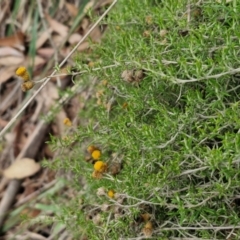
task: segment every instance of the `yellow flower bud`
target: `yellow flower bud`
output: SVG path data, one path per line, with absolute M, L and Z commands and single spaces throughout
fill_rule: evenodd
M 28 70 L 24 67 L 19 67 L 16 71 L 16 75 L 19 76 L 23 76 L 27 71 Z
M 24 67 L 19 67 L 16 71 L 16 75 L 20 77 L 25 81 L 29 81 L 30 77 L 29 78 L 29 73 L 28 73 L 26 68 Z

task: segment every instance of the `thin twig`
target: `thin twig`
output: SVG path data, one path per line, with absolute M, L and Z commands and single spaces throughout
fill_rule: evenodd
M 49 78 L 61 77 L 66 76 L 74 76 L 72 77 L 86 73 L 90 73 L 89 72 L 89 70 L 83 70 L 83 71 L 71 73 L 67 74 L 69 73 L 58 74 L 49 76 Z M 111 65 L 95 68 L 91 69 L 90 71 L 98 71 L 104 69 L 112 68 L 114 67 L 121 66 L 120 63 L 116 63 Z M 41 82 L 45 80 L 45 79 L 45 78 L 34 82 L 37 83 Z
M 197 79 L 193 78 L 186 80 L 180 79 L 176 79 L 174 80 L 178 83 L 187 83 L 200 81 L 205 80 L 212 79 L 216 79 L 226 75 L 232 75 L 238 73 L 240 73 L 240 68 L 235 68 L 237 69 L 234 69 L 221 73 L 218 74 L 205 76 Z
M 221 230 L 236 229 L 240 229 L 240 226 L 228 225 L 230 226 L 217 226 L 213 227 L 215 226 L 203 227 L 205 226 L 197 227 L 176 227 L 162 228 L 161 231 L 172 230 Z
M 56 74 L 58 70 L 54 70 L 50 76 L 46 78 L 42 85 L 36 91 L 33 95 L 19 111 L 9 122 L 2 130 L 0 133 L 0 140 L 4 134 L 15 121 L 26 108 L 30 103 L 36 96 L 46 85 L 50 80 L 52 76 Z M 70 57 L 86 39 L 89 35 L 102 20 L 109 12 L 117 2 L 119 0 L 114 0 L 114 1 L 109 7 L 101 16 L 98 20 L 89 30 L 72 50 L 63 60 L 59 65 L 59 68 L 61 68 L 67 61 Z

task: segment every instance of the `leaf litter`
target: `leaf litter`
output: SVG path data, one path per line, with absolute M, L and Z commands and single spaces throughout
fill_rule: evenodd
M 87 16 L 87 9 L 92 7 L 97 15 L 105 10 L 106 5 L 112 4 L 112 0 L 93 1 L 89 0 L 85 6 L 79 5 L 79 1 L 73 0 L 68 2 L 62 1 L 57 5 L 53 6 L 53 2 L 38 1 L 42 6 L 45 18 L 38 17 L 38 21 L 34 21 L 34 15 L 38 13 L 37 1 L 20 1 L 12 1 L 2 0 L 0 4 L 0 130 L 7 124 L 30 97 L 32 93 L 23 93 L 20 86 L 20 80 L 14 73 L 19 66 L 24 66 L 30 70 L 32 80 L 38 80 L 48 75 L 54 67 L 69 53 L 72 48 L 86 33 L 90 28 L 92 23 Z M 79 95 L 87 99 L 91 94 L 92 88 L 79 91 L 78 95 L 72 96 L 66 96 L 61 100 L 58 94 L 58 88 L 56 78 L 51 81 L 30 104 L 22 115 L 12 127 L 11 131 L 5 135 L 4 140 L 0 142 L 0 172 L 4 173 L 0 175 L 0 212 L 4 214 L 0 216 L 0 227 L 7 238 L 13 236 L 18 233 L 19 237 L 33 237 L 45 239 L 39 232 L 39 228 L 20 225 L 21 220 L 14 217 L 14 212 L 19 210 L 11 204 L 6 204 L 7 201 L 22 208 L 21 213 L 25 213 L 30 218 L 34 218 L 44 211 L 44 206 L 41 210 L 23 205 L 24 200 L 33 195 L 37 199 L 41 189 L 45 190 L 44 186 L 54 182 L 56 173 L 46 169 L 40 169 L 40 163 L 43 158 L 52 159 L 55 155 L 45 143 L 49 137 L 49 132 L 60 136 L 64 135 L 65 127 L 62 122 L 62 118 L 69 117 L 76 125 L 78 112 L 85 106 L 79 100 Z M 45 123 L 40 117 L 49 113 L 55 104 L 61 109 L 52 123 Z M 99 42 L 105 30 L 98 27 L 93 30 L 90 36 L 93 42 Z M 72 86 L 71 76 L 61 76 L 61 89 L 65 89 Z M 89 44 L 86 40 L 79 46 L 78 51 L 84 51 L 89 48 Z M 61 107 L 64 101 L 70 101 L 69 107 Z M 33 36 L 33 28 L 37 29 L 37 36 Z M 72 62 L 70 58 L 66 66 L 71 66 Z M 47 23 L 47 29 L 44 23 L 44 18 Z M 46 226 L 42 226 L 43 233 Z M 71 240 L 71 235 L 67 234 Z

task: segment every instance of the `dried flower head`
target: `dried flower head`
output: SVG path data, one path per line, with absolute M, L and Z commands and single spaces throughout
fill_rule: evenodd
M 165 37 L 168 32 L 166 29 L 162 29 L 161 31 L 160 29 L 159 35 L 160 33 L 160 37 Z
M 145 213 L 141 215 L 142 218 L 144 222 L 147 222 L 151 217 L 152 216 L 148 213 Z
M 23 92 L 25 92 L 33 88 L 34 84 L 32 81 L 28 81 L 24 82 L 21 86 Z
M 123 214 L 124 212 L 123 208 L 119 206 L 114 206 L 113 211 L 115 213 Z
M 96 98 L 99 98 L 104 95 L 104 90 L 100 90 L 96 92 Z
M 108 193 L 108 197 L 110 198 L 114 198 L 115 192 L 113 190 L 109 190 Z
M 145 74 L 144 70 L 140 69 L 139 70 L 135 69 L 131 70 L 125 70 L 123 71 L 121 76 L 124 81 L 135 84 L 141 82 L 143 79 L 145 75 Z
M 128 103 L 126 102 L 124 102 L 122 106 L 123 110 L 124 109 L 128 107 Z
M 101 156 L 101 151 L 99 150 L 94 150 L 91 155 L 93 156 L 91 157 L 95 160 L 98 160 Z
M 114 176 L 120 173 L 122 166 L 122 164 L 117 162 L 113 162 L 109 167 L 109 173 L 113 175 Z
M 153 23 L 152 16 L 146 16 L 145 20 L 148 25 L 149 23 L 149 25 Z
M 102 173 L 96 170 L 94 170 L 92 174 L 92 177 L 96 179 L 101 179 L 103 175 L 102 174 Z
M 146 30 L 143 32 L 143 37 L 147 37 L 146 38 L 150 37 L 151 34 L 150 31 Z
M 63 121 L 64 125 L 69 126 L 69 127 L 72 126 L 72 123 L 70 119 L 69 118 L 65 118 Z
M 101 99 L 98 99 L 97 101 L 97 105 L 102 105 L 103 104 Z
M 140 81 L 144 78 L 144 74 L 143 70 L 136 70 L 134 73 L 135 81 L 139 82 Z
M 106 80 L 102 80 L 101 83 L 103 86 L 107 86 L 108 85 L 108 81 Z
M 114 196 L 114 200 L 115 198 L 117 202 L 121 204 L 122 204 L 125 198 L 125 196 L 119 193 L 115 193 Z
M 124 70 L 121 75 L 121 77 L 122 77 L 124 81 L 131 82 L 135 81 L 134 80 L 133 76 L 134 74 L 133 70 Z
M 144 225 L 144 229 L 143 227 L 142 232 L 144 233 L 145 237 L 151 237 L 153 232 L 153 227 L 151 222 L 149 221 Z
M 103 204 L 102 204 L 101 209 L 104 213 L 105 212 L 110 210 L 110 205 L 109 205 L 105 203 Z
M 102 173 L 104 173 L 107 169 L 107 164 L 102 161 L 97 161 L 94 165 L 94 169 L 99 172 Z
M 106 194 L 105 188 L 103 187 L 101 187 L 97 189 L 97 194 L 98 196 L 102 196 Z
M 98 150 L 99 149 L 95 146 L 93 145 L 89 145 L 91 146 L 88 146 L 87 150 L 91 155 L 94 150 Z
M 29 81 L 30 77 L 29 79 L 29 73 L 28 73 L 26 68 L 24 67 L 19 67 L 16 71 L 16 75 L 20 77 L 25 81 Z
M 95 63 L 91 61 L 88 63 L 88 65 L 90 68 L 94 67 Z
M 99 225 L 101 222 L 101 216 L 99 213 L 95 215 L 92 219 L 92 220 L 95 225 Z

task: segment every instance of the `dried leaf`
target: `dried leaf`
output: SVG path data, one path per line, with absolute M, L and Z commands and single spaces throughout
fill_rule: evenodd
M 17 160 L 9 167 L 3 171 L 4 176 L 10 179 L 22 179 L 33 175 L 39 171 L 41 167 L 39 163 L 36 163 L 33 159 L 27 158 L 23 158 Z
M 0 127 L 5 127 L 6 126 L 8 122 L 4 120 L 1 118 L 0 119 Z
M 54 35 L 53 37 L 52 35 L 52 39 L 54 43 L 54 44 L 56 47 L 60 46 L 61 42 L 62 44 L 63 37 L 59 35 Z
M 10 56 L 23 57 L 23 56 L 22 52 L 20 52 L 17 50 L 11 47 L 4 47 L 0 48 L 0 57 Z
M 49 29 L 43 32 L 38 38 L 36 44 L 36 49 L 38 49 L 49 39 L 49 35 L 51 35 L 52 31 L 53 30 L 49 28 Z
M 24 39 L 25 37 L 23 33 L 21 32 L 19 32 L 14 35 L 9 37 L 7 37 L 0 39 L 0 46 L 5 46 L 17 48 L 22 51 L 26 50 L 25 49 L 24 44 Z
M 19 65 L 23 62 L 24 58 L 24 57 L 9 56 L 5 56 L 5 57 L 0 58 L 0 65 L 7 66 Z
M 89 36 L 91 37 L 92 41 L 96 42 L 100 42 L 100 41 L 102 34 L 99 27 L 98 27 L 94 28 L 94 29 L 90 34 Z
M 48 59 L 49 58 L 54 54 L 54 49 L 52 48 L 47 47 L 49 48 L 41 48 L 37 50 L 37 53 L 41 56 Z
M 67 8 L 67 9 L 71 16 L 76 17 L 78 13 L 78 8 L 73 4 L 65 2 L 65 4 Z
M 34 218 L 38 216 L 41 212 L 42 211 L 37 209 L 31 208 L 26 208 L 22 210 L 21 213 L 23 215 L 27 215 L 28 218 Z
M 14 66 L 11 66 L 3 68 L 0 70 L 0 84 L 6 81 L 10 78 L 15 75 L 15 73 L 16 67 Z
M 45 15 L 45 16 L 49 24 L 53 31 L 57 32 L 57 33 L 63 37 L 67 36 L 69 30 L 68 27 L 67 27 L 59 22 L 53 19 L 53 17 L 52 19 L 50 15 L 46 14 Z
M 88 49 L 89 47 L 89 43 L 88 42 L 84 42 L 78 47 L 78 51 L 84 51 Z
M 69 38 L 68 41 L 71 45 L 74 44 L 78 43 L 82 38 L 82 36 L 81 35 L 77 33 L 73 33 Z
M 32 65 L 32 63 L 34 63 L 34 67 L 36 67 L 40 65 L 44 65 L 42 64 L 46 63 L 46 59 L 43 58 L 37 55 L 36 57 L 35 55 L 34 59 L 31 58 L 27 58 L 25 61 L 23 65 L 28 66 L 28 65 Z

